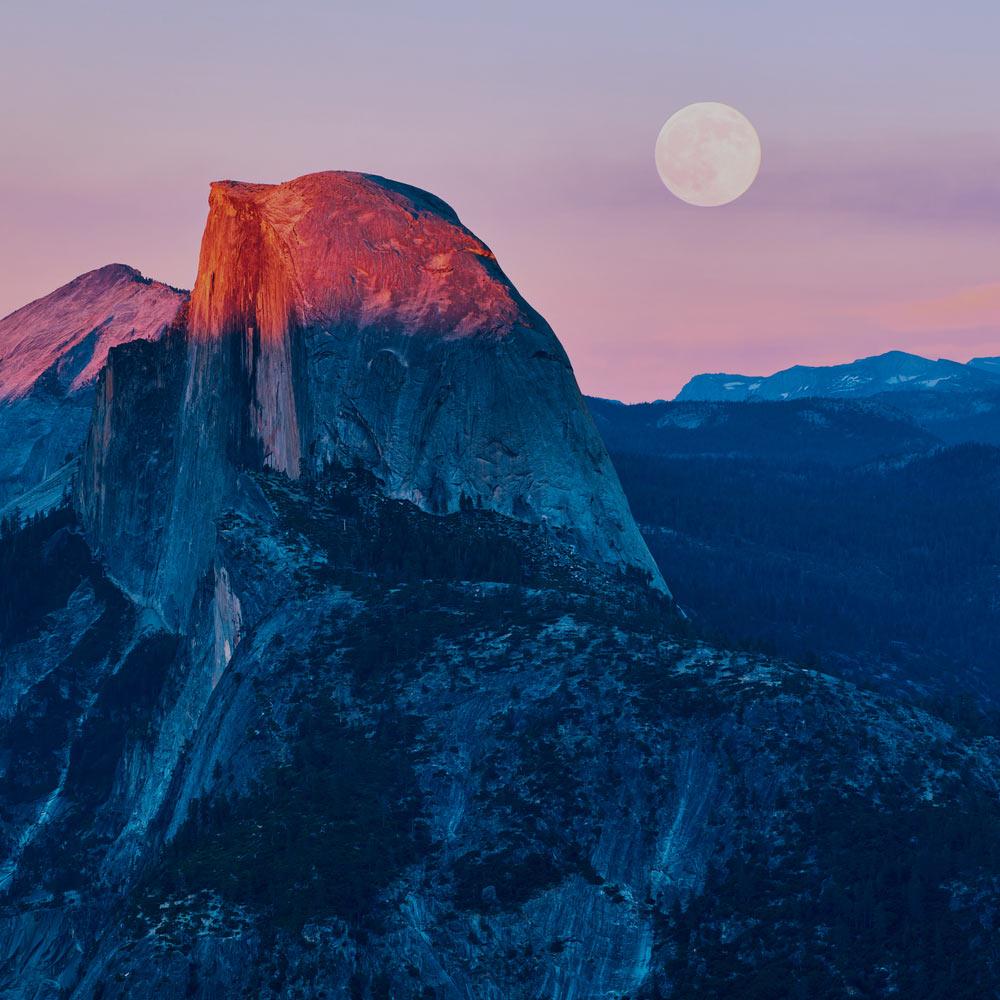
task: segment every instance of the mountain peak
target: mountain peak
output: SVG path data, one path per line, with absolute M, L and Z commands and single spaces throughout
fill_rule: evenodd
M 491 250 L 464 227 L 448 204 L 424 191 L 372 175 L 328 170 L 276 185 L 221 180 L 211 185 L 210 207 L 192 305 L 191 328 L 196 336 L 216 337 L 228 330 L 254 328 L 264 340 L 281 337 L 290 326 L 345 324 L 451 336 L 504 335 L 534 317 L 499 270 Z
M 52 372 L 66 391 L 75 392 L 93 383 L 104 366 L 110 348 L 137 339 L 150 340 L 158 338 L 174 319 L 187 294 L 143 276 L 136 268 L 115 262 L 80 275 L 58 289 L 0 319 L 0 400 L 15 399 L 28 394 L 46 372 Z
M 855 359 L 853 363 L 869 361 L 890 360 L 906 360 L 924 362 L 930 360 L 916 354 L 898 349 L 893 349 L 874 355 L 866 356 L 862 358 Z
M 275 185 L 222 181 L 211 186 L 209 212 L 183 346 L 171 338 L 151 349 L 116 352 L 100 389 L 81 469 L 81 508 L 91 537 L 107 555 L 117 579 L 176 621 L 184 618 L 197 578 L 214 557 L 216 516 L 232 501 L 242 473 L 270 470 L 294 480 L 321 481 L 332 468 L 363 469 L 375 478 L 383 495 L 444 516 L 474 507 L 537 526 L 588 562 L 620 571 L 637 571 L 659 589 L 667 589 L 632 517 L 613 466 L 579 391 L 569 360 L 551 328 L 519 295 L 488 249 L 440 199 L 407 185 L 362 173 L 326 172 Z M 165 432 L 153 481 L 137 483 L 132 466 L 136 450 L 148 446 L 149 412 L 161 414 Z M 149 520 L 163 529 L 156 545 L 150 542 Z M 141 549 L 131 552 L 121 539 L 143 538 Z
M 826 366 L 795 365 L 768 376 L 749 376 L 730 374 L 704 374 L 693 376 L 677 395 L 678 401 L 765 400 L 783 400 L 813 397 L 845 398 L 871 396 L 886 392 L 929 390 L 940 392 L 966 391 L 997 385 L 995 371 L 989 365 L 970 362 L 967 366 L 947 359 L 933 360 L 901 350 L 892 350 L 881 354 L 857 359 L 848 363 Z

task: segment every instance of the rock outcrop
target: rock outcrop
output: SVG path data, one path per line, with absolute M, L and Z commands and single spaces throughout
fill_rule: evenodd
M 149 420 L 114 402 L 130 359 L 113 362 L 101 387 L 82 478 L 81 505 L 91 535 L 126 589 L 177 619 L 212 557 L 214 517 L 232 493 L 240 470 L 272 469 L 293 479 L 318 477 L 330 465 L 367 468 L 379 478 L 385 493 L 441 515 L 471 505 L 547 527 L 594 564 L 647 574 L 655 586 L 665 587 L 627 508 L 617 477 L 580 393 L 566 354 L 546 322 L 518 295 L 490 252 L 441 200 L 414 188 L 366 175 L 328 171 L 278 185 L 214 183 L 188 323 L 182 387 L 163 364 L 154 382 L 165 387 L 154 410 L 170 441 L 150 495 L 137 502 L 108 472 L 123 467 L 150 433 Z M 128 519 L 151 516 L 164 527 L 156 549 Z M 119 543 L 129 536 L 143 539 L 140 552 Z
M 669 603 L 644 586 L 591 590 L 599 574 L 559 562 L 538 528 L 476 509 L 441 518 L 380 495 L 369 474 L 332 474 L 321 482 L 247 473 L 239 501 L 220 526 L 218 557 L 228 569 L 205 577 L 199 611 L 180 640 L 122 597 L 93 563 L 66 509 L 22 530 L 15 573 L 0 578 L 0 996 L 14 1000 L 153 1000 L 314 997 L 415 1000 L 848 996 L 851 982 L 875 983 L 863 996 L 995 996 L 1000 969 L 996 950 L 998 747 L 936 716 L 800 667 L 678 640 Z M 39 576 L 49 578 L 41 606 L 19 596 Z M 919 989 L 943 969 L 940 989 Z
M 672 601 L 646 584 L 651 565 L 558 342 L 502 276 L 488 251 L 430 196 L 377 179 L 333 173 L 276 186 L 217 185 L 191 310 L 161 337 L 118 346 L 100 377 L 76 499 L 0 538 L 0 996 L 21 1000 L 163 1000 L 228 997 L 435 1000 L 693 996 L 899 995 L 994 996 L 1000 976 L 996 929 L 999 752 L 996 739 L 807 669 L 692 641 Z
M 59 289 L 0 320 L 0 436 L 5 442 L 0 454 L 0 508 L 14 504 L 18 497 L 57 474 L 79 450 L 85 437 L 93 402 L 93 387 L 111 349 L 134 340 L 159 340 L 188 297 L 186 293 L 143 277 L 139 271 L 122 264 L 112 264 L 81 275 Z M 28 508 L 39 506 L 34 498 Z

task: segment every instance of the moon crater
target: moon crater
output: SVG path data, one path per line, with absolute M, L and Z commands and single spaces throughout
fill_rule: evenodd
M 730 203 L 746 192 L 755 180 L 761 163 L 761 146 L 756 130 L 746 117 L 730 106 L 715 102 L 698 102 L 681 109 L 669 118 L 659 133 L 655 148 L 656 166 L 662 181 L 673 194 L 689 204 L 701 207 L 714 207 Z

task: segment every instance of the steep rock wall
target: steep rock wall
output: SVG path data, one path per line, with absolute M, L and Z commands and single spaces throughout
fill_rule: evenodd
M 655 586 L 665 586 L 632 519 L 610 460 L 583 401 L 566 354 L 545 321 L 526 304 L 500 270 L 493 255 L 439 199 L 413 188 L 365 175 L 329 171 L 275 186 L 224 182 L 211 186 L 210 207 L 184 338 L 183 389 L 177 398 L 159 402 L 156 430 L 130 410 L 108 434 L 96 429 L 112 410 L 99 405 L 81 478 L 83 517 L 117 580 L 177 623 L 212 555 L 211 525 L 232 490 L 237 470 L 271 468 L 292 478 L 321 476 L 328 463 L 369 468 L 388 494 L 440 514 L 471 504 L 552 528 L 588 562 L 647 573 Z M 165 527 L 151 573 L 120 539 L 145 530 L 120 520 L 94 519 L 109 486 L 98 471 L 116 462 L 123 468 L 137 435 L 166 434 L 172 454 L 168 476 L 157 484 L 156 504 L 142 503 Z M 115 488 L 130 491 L 127 476 Z

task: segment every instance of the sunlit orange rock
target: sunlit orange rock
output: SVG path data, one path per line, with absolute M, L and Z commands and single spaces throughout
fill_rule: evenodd
M 94 540 L 117 539 L 102 549 L 131 594 L 146 594 L 171 618 L 182 614 L 195 580 L 213 558 L 214 519 L 230 501 L 242 471 L 270 469 L 294 478 L 321 477 L 330 465 L 366 468 L 389 497 L 405 499 L 434 514 L 448 514 L 470 504 L 555 531 L 586 560 L 614 569 L 636 569 L 662 588 L 662 580 L 629 511 L 619 481 L 578 388 L 569 360 L 548 324 L 520 296 L 491 253 L 440 199 L 414 188 L 369 175 L 327 171 L 278 185 L 214 183 L 185 335 L 160 351 L 160 359 L 141 351 L 113 360 L 102 381 L 81 477 L 81 508 Z M 137 410 L 153 411 L 165 434 L 155 465 L 132 469 L 133 440 L 150 434 L 149 418 L 136 418 Z M 120 551 L 123 536 L 144 539 L 134 554 Z M 155 399 L 139 384 L 152 378 L 165 387 Z M 151 517 L 155 532 L 131 523 Z

